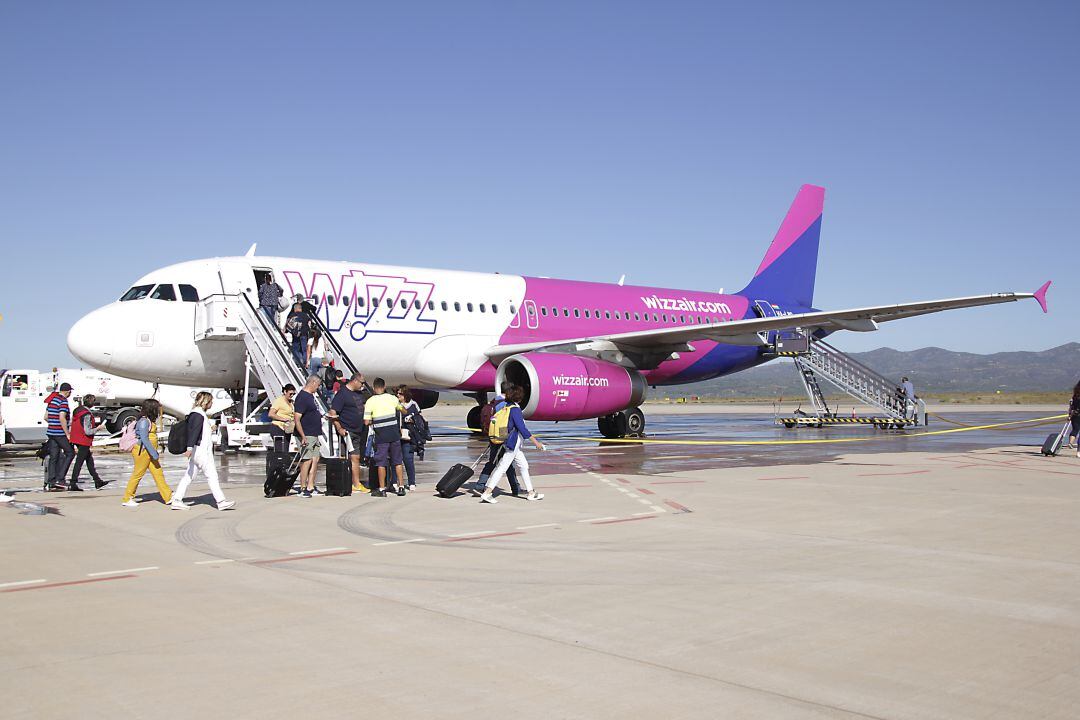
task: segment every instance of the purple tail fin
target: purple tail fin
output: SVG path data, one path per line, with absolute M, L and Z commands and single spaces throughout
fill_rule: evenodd
M 812 185 L 803 185 L 799 191 L 751 282 L 739 294 L 747 297 L 751 300 L 765 299 L 805 308 L 812 308 L 825 188 Z

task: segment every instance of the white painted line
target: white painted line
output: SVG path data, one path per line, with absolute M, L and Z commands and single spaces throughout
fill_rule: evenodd
M 382 546 L 411 543 L 422 542 L 426 539 L 420 538 L 416 538 L 414 539 L 410 539 L 394 541 L 388 541 L 378 542 L 371 544 L 374 546 Z
M 630 492 L 628 489 L 621 487 L 616 487 L 615 489 L 620 492 L 626 494 Z
M 485 531 L 480 531 L 448 535 L 450 538 L 467 537 L 479 535 L 492 534 L 499 532 L 494 530 L 483 530 Z
M 544 528 L 551 527 L 558 527 L 560 523 L 545 523 L 547 524 L 542 524 L 522 526 L 515 528 L 517 530 L 524 530 Z
M 576 522 L 583 523 L 588 523 L 600 521 L 613 520 L 618 519 L 617 517 L 612 516 L 602 517 L 581 520 Z
M 647 511 L 645 512 L 633 513 L 633 516 L 638 517 L 643 516 L 647 516 L 656 514 L 656 511 Z
M 131 573 L 146 571 L 158 570 L 159 566 L 150 566 L 146 567 L 109 571 L 105 571 L 94 573 L 88 573 L 87 577 L 99 577 L 109 575 Z
M 213 560 L 209 560 L 199 561 L 194 562 L 195 565 L 205 565 L 216 564 L 231 563 L 236 562 L 232 559 L 217 559 Z
M 655 507 L 650 500 L 644 499 L 639 498 L 638 501 L 639 502 L 643 504 Z
M 658 506 L 654 505 L 649 506 L 651 507 L 654 512 L 665 513 L 667 512 L 667 510 Z
M 46 579 L 36 579 L 32 580 L 18 581 L 0 584 L 0 588 L 23 586 L 44 583 L 46 582 Z
M 628 497 L 635 499 L 640 499 L 641 496 L 639 494 L 631 492 L 628 492 Z
M 342 551 L 348 549 L 344 547 L 335 547 L 333 548 L 328 548 L 312 550 L 298 551 L 288 553 L 289 555 L 294 556 L 321 553 Z

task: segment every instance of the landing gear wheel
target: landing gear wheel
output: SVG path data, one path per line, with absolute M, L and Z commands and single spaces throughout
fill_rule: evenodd
M 617 413 L 612 415 L 597 418 L 598 429 L 602 436 L 609 439 L 621 438 L 624 434 L 625 423 L 623 421 L 621 413 Z
M 644 414 L 640 408 L 634 408 L 623 411 L 622 415 L 625 419 L 624 434 L 633 437 L 639 437 L 643 435 L 646 422 Z
M 471 432 L 478 435 L 482 434 L 481 421 L 481 412 L 482 408 L 479 405 L 470 409 L 467 416 L 467 425 Z

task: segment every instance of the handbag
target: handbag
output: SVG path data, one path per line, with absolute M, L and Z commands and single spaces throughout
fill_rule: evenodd
M 295 420 L 289 420 L 285 421 L 283 429 L 286 435 L 290 435 L 294 434 L 295 430 Z

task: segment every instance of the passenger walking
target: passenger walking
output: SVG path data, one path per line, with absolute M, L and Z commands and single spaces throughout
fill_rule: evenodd
M 401 424 L 401 439 L 403 463 L 407 477 L 407 491 L 414 491 L 416 486 L 415 471 L 415 449 L 414 440 L 419 440 L 419 432 L 414 429 L 415 425 L 414 419 L 420 412 L 419 404 L 412 398 L 411 392 L 406 385 L 400 385 L 397 390 L 396 394 L 399 405 L 403 408 L 403 416 Z
M 70 440 L 76 451 L 76 455 L 70 480 L 69 490 L 76 491 L 82 490 L 78 483 L 78 479 L 84 463 L 95 484 L 95 488 L 99 490 L 112 481 L 103 481 L 96 470 L 92 452 L 93 439 L 96 432 L 104 423 L 94 426 L 94 417 L 91 409 L 96 403 L 96 396 L 88 394 L 83 396 L 81 404 L 76 408 L 72 415 L 72 422 L 70 428 Z
M 268 414 L 271 421 L 270 433 L 273 439 L 275 452 L 288 452 L 291 438 L 295 431 L 293 400 L 296 394 L 296 388 L 291 383 L 283 386 L 281 395 L 277 397 L 271 405 Z
M 319 461 L 321 456 L 320 441 L 322 430 L 322 415 L 314 395 L 318 390 L 321 380 L 318 376 L 312 375 L 307 377 L 304 387 L 296 396 L 294 404 L 294 417 L 296 430 L 300 438 L 302 459 L 298 478 L 301 486 L 301 495 L 306 498 L 320 494 L 315 485 L 315 478 Z
M 488 459 L 481 471 L 472 494 L 478 496 L 485 491 L 487 482 L 504 451 L 504 445 L 493 441 L 489 436 Z M 487 436 L 491 417 L 506 406 L 505 394 L 512 386 L 508 383 L 503 386 L 503 392 L 495 396 L 482 413 L 482 432 Z M 511 466 L 507 469 L 506 476 L 513 496 L 518 497 L 521 493 L 515 469 Z
M 307 347 L 310 330 L 310 320 L 300 302 L 294 304 L 293 309 L 286 321 L 285 330 L 291 336 L 291 350 L 294 360 L 298 366 L 306 368 L 307 364 Z
M 46 448 L 49 460 L 49 470 L 47 484 L 49 490 L 64 490 L 68 488 L 66 484 L 67 472 L 74 456 L 75 452 L 70 440 L 70 408 L 68 400 L 72 393 L 72 386 L 65 382 L 46 399 Z
M 263 282 L 258 289 L 258 296 L 260 305 L 260 309 L 275 326 L 278 326 L 279 304 L 284 293 L 280 285 L 275 282 L 272 273 L 267 272 L 263 278 Z
M 404 410 L 395 396 L 385 393 L 386 386 L 383 378 L 376 378 L 372 384 L 374 395 L 366 401 L 364 418 L 374 435 L 375 453 L 374 460 L 377 467 L 378 489 L 372 489 L 372 497 L 385 497 L 387 488 L 386 482 L 387 465 L 393 466 L 396 474 L 397 482 L 391 490 L 400 496 L 405 496 L 403 458 L 400 430 L 400 412 Z
M 235 501 L 226 499 L 220 485 L 213 455 L 213 440 L 212 425 L 207 413 L 213 402 L 213 398 L 210 392 L 201 391 L 195 396 L 193 409 L 186 419 L 187 450 L 184 454 L 189 460 L 187 469 L 170 502 L 171 508 L 175 510 L 187 510 L 189 506 L 184 503 L 185 493 L 199 471 L 205 476 L 218 510 L 223 511 L 235 507 Z
M 372 393 L 365 381 L 362 373 L 356 371 L 347 383 L 334 394 L 330 407 L 334 414 L 332 418 L 336 428 L 343 441 L 348 440 L 353 492 L 365 493 L 370 491 L 361 484 L 361 459 L 367 443 L 368 427 L 364 421 L 366 403 Z
M 1080 382 L 1078 382 L 1074 388 L 1068 410 L 1069 419 L 1071 423 L 1069 442 L 1070 447 L 1077 447 L 1078 451 L 1076 456 L 1080 457 Z
M 141 480 L 149 469 L 164 503 L 171 503 L 172 493 L 165 480 L 161 466 L 155 425 L 161 416 L 161 403 L 155 399 L 146 399 L 142 405 L 140 415 L 135 427 L 136 445 L 131 451 L 134 461 L 134 468 L 122 498 L 122 504 L 127 507 L 137 507 L 139 503 L 133 498 Z
M 527 429 L 519 405 L 523 397 L 523 390 L 518 386 L 511 386 L 506 393 L 507 406 L 500 412 L 508 410 L 507 433 L 503 455 L 488 480 L 480 501 L 484 503 L 497 503 L 492 493 L 499 481 L 511 466 L 516 469 L 525 488 L 527 499 L 533 501 L 543 499 L 544 495 L 537 492 L 533 487 L 525 454 L 523 441 L 530 439 L 539 451 L 545 451 L 545 446 Z
M 906 376 L 901 379 L 901 387 L 904 393 L 905 405 L 905 417 L 910 420 L 914 418 L 917 399 L 913 383 Z

